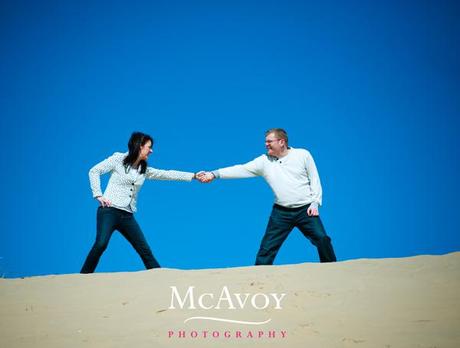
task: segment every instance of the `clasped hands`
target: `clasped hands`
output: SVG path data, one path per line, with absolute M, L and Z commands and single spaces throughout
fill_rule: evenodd
M 195 174 L 195 179 L 201 182 L 202 183 L 208 183 L 212 182 L 215 178 L 215 176 L 212 172 L 200 171 Z

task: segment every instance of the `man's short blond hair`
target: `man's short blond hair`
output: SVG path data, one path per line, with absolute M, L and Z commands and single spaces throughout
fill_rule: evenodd
M 274 128 L 270 129 L 265 132 L 265 136 L 269 136 L 268 135 L 273 133 L 278 139 L 281 139 L 285 140 L 286 146 L 288 146 L 288 137 L 287 133 L 284 129 L 280 128 Z

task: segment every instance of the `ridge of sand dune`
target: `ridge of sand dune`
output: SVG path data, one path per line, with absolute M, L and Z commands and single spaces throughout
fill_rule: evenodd
M 294 265 L 195 270 L 164 269 L 126 273 L 98 273 L 90 275 L 71 274 L 0 280 L 0 347 L 217 347 L 221 346 L 260 347 L 460 347 L 460 252 L 439 256 L 421 256 L 392 259 L 360 259 L 329 264 L 307 263 Z M 244 309 L 230 309 L 227 301 L 222 301 L 219 309 L 201 309 L 197 303 L 199 294 L 208 293 L 202 300 L 206 306 L 215 306 L 224 286 L 232 294 L 249 294 Z M 189 286 L 193 286 L 196 309 L 182 308 L 171 309 L 172 285 L 184 295 Z M 273 301 L 264 309 L 253 308 L 249 301 L 256 294 L 257 307 L 263 307 L 265 296 L 272 294 L 286 294 L 277 310 Z M 268 322 L 260 325 L 224 322 L 207 319 L 192 319 L 184 323 L 187 318 L 204 317 L 253 323 Z

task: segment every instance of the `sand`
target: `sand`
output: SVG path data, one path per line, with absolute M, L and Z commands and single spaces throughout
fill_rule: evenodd
M 293 265 L 194 270 L 163 269 L 124 273 L 97 273 L 89 275 L 71 274 L 0 280 L 0 347 L 231 347 L 460 347 L 460 252 L 439 256 L 421 256 L 393 259 L 362 259 L 328 264 L 308 263 Z M 222 300 L 219 309 L 199 309 L 198 300 L 199 294 L 208 293 L 202 300 L 204 307 L 215 307 L 224 287 L 229 291 L 233 305 L 238 308 L 234 293 L 248 294 L 248 299 L 259 293 L 254 303 L 259 307 L 265 306 L 265 296 L 285 294 L 277 310 L 274 299 L 263 309 L 254 308 L 248 300 L 242 308 L 230 309 L 228 301 Z M 172 285 L 184 297 L 188 287 L 193 286 L 195 309 L 189 309 L 190 301 L 181 309 L 175 300 L 171 309 Z M 241 323 L 214 321 L 221 319 L 249 322 Z M 184 323 L 185 319 L 205 316 L 213 319 L 192 319 Z

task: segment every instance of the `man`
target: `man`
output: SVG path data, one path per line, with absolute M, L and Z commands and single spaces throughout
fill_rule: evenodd
M 275 258 L 281 246 L 294 227 L 298 228 L 317 248 L 319 256 L 321 262 L 335 262 L 336 258 L 330 238 L 326 233 L 319 215 L 318 207 L 322 202 L 322 190 L 317 169 L 311 155 L 307 150 L 288 147 L 288 136 L 285 130 L 278 128 L 268 130 L 265 134 L 265 144 L 267 153 L 245 164 L 228 167 L 209 172 L 200 172 L 197 176 L 201 182 L 210 182 L 217 178 L 227 179 L 236 178 L 245 178 L 261 176 L 268 182 L 275 195 L 275 203 L 263 238 L 256 259 L 256 265 L 272 265 Z

